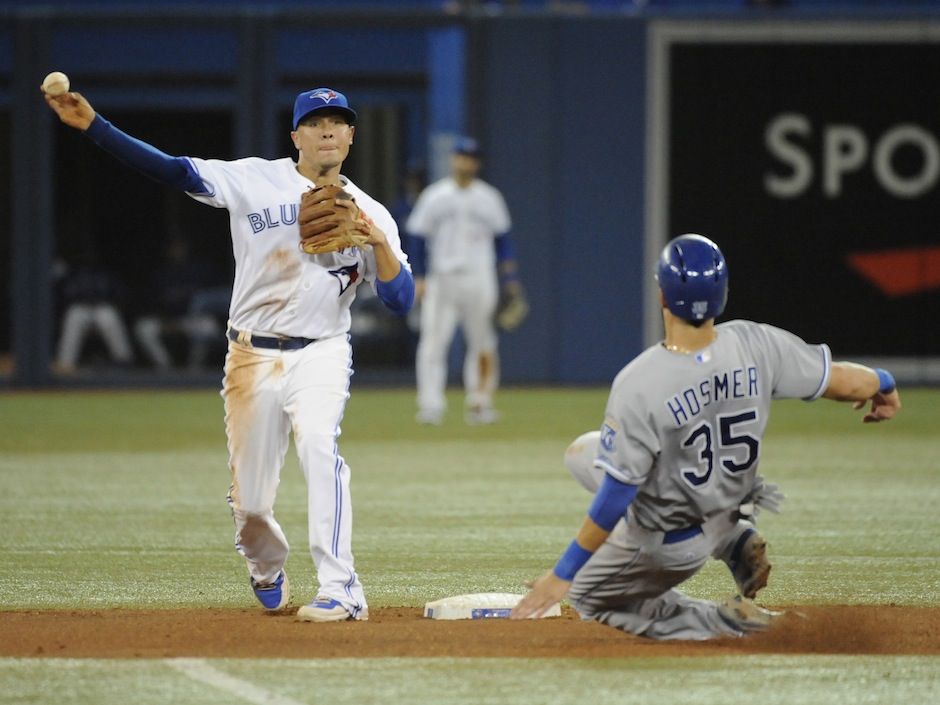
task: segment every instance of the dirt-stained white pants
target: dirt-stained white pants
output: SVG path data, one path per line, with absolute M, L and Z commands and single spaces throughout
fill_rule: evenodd
M 350 343 L 345 335 L 317 341 L 297 351 L 284 351 L 253 348 L 230 342 L 222 390 L 232 481 L 228 499 L 234 514 L 236 549 L 245 557 L 251 576 L 260 584 L 273 581 L 287 560 L 289 544 L 274 515 L 275 499 L 291 431 L 307 484 L 309 545 L 320 585 L 319 594 L 338 600 L 355 618 L 367 614 L 363 589 L 354 568 L 351 547 L 352 513 L 349 486 L 350 469 L 338 451 L 340 424 L 349 395 L 349 383 L 352 372 Z
M 466 354 L 463 367 L 463 378 L 467 406 L 487 408 L 492 407 L 492 398 L 499 381 L 498 338 L 493 321 L 498 298 L 498 283 L 495 267 L 482 270 L 428 275 L 425 295 L 421 304 L 420 335 L 416 356 L 417 399 L 419 409 L 425 412 L 442 413 L 446 406 L 445 393 L 447 381 L 447 357 L 458 323 L 462 329 L 466 344 Z

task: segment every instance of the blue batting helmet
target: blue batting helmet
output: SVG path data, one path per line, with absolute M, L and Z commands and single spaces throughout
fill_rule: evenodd
M 684 234 L 673 239 L 664 248 L 659 260 L 656 276 L 668 308 L 675 316 L 688 321 L 701 321 L 719 316 L 725 308 L 728 289 L 728 270 L 723 254 L 715 243 L 706 237 L 696 234 Z

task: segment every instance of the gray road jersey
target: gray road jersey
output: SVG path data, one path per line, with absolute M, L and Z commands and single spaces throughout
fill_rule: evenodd
M 622 370 L 614 380 L 607 405 L 596 465 L 618 480 L 640 486 L 631 508 L 642 527 L 663 531 L 697 524 L 715 513 L 739 505 L 753 488 L 763 436 L 773 398 L 817 399 L 828 386 L 831 358 L 827 345 L 809 345 L 791 333 L 772 326 L 746 321 L 731 321 L 716 326 L 716 341 L 694 355 L 671 353 L 659 343 L 643 352 Z

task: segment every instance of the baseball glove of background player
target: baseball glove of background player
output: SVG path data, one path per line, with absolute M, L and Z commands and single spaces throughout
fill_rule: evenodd
M 308 254 L 322 254 L 367 244 L 372 223 L 355 203 L 352 195 L 335 185 L 328 185 L 307 191 L 302 194 L 298 219 L 301 249 Z M 346 201 L 338 204 L 337 199 Z
M 496 324 L 501 329 L 508 332 L 516 329 L 524 322 L 529 312 L 529 306 L 524 291 L 517 282 L 515 285 L 507 286 L 502 289 L 495 317 Z

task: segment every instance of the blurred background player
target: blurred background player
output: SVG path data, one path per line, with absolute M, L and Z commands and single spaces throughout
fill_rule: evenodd
M 119 301 L 125 298 L 123 286 L 110 271 L 100 264 L 94 252 L 86 252 L 79 256 L 73 267 L 61 261 L 59 268 L 63 279 L 61 291 L 64 309 L 55 365 L 56 371 L 63 374 L 70 374 L 76 371 L 84 344 L 89 334 L 97 331 L 115 363 L 126 367 L 133 362 L 133 353 L 125 325 L 119 307 Z
M 266 610 L 283 610 L 291 599 L 285 569 L 290 546 L 273 513 L 282 464 L 292 435 L 307 485 L 309 546 L 320 587 L 314 600 L 297 611 L 300 620 L 319 622 L 368 619 L 368 609 L 351 550 L 352 519 L 349 467 L 337 449 L 341 423 L 348 398 L 352 366 L 349 310 L 359 284 L 369 280 L 386 307 L 402 316 L 413 302 L 414 285 L 393 219 L 385 208 L 340 173 L 354 139 L 356 115 L 343 94 L 327 87 L 298 93 L 294 103 L 291 137 L 298 158 L 221 160 L 171 156 L 122 132 L 97 113 L 83 96 L 74 92 L 44 99 L 63 123 L 83 131 L 95 144 L 159 182 L 184 192 L 196 200 L 229 211 L 235 267 L 223 388 L 231 481 L 228 500 L 234 516 L 236 550 L 245 558 L 254 595 Z M 297 222 L 302 192 L 324 185 L 341 185 L 372 220 L 367 246 L 319 255 L 304 254 Z
M 389 209 L 401 232 L 406 232 L 406 224 L 417 200 L 427 185 L 427 171 L 424 163 L 419 160 L 414 160 L 408 164 L 401 180 L 401 186 L 399 196 Z M 404 244 L 411 245 L 410 241 Z
M 774 509 L 781 496 L 756 473 L 772 399 L 787 398 L 849 400 L 858 408 L 872 402 L 864 422 L 892 419 L 902 404 L 889 372 L 846 362 L 832 363 L 828 345 L 809 345 L 793 334 L 773 326 L 740 320 L 714 325 L 727 300 L 728 268 L 716 243 L 698 235 L 683 235 L 666 244 L 657 267 L 666 339 L 642 353 L 617 374 L 611 389 L 593 465 L 604 477 L 589 478 L 585 463 L 572 469 L 585 487 L 600 485 L 582 527 L 553 570 L 538 578 L 511 615 L 516 619 L 540 614 L 566 596 L 582 616 L 646 638 L 700 640 L 767 629 L 775 615 L 749 600 L 766 584 L 769 570 L 764 541 L 746 518 L 755 504 Z M 689 598 L 674 588 L 699 572 L 711 556 L 722 560 L 730 566 L 741 594 L 720 602 Z
M 407 246 L 415 277 L 416 299 L 421 304 L 419 341 L 416 356 L 418 423 L 438 425 L 442 423 L 446 410 L 447 356 L 457 327 L 461 327 L 466 345 L 463 373 L 465 393 L 465 420 L 472 424 L 489 424 L 499 420 L 492 400 L 499 381 L 498 336 L 493 321 L 501 287 L 519 287 L 517 264 L 510 235 L 511 219 L 503 197 L 496 188 L 478 178 L 482 155 L 477 140 L 465 137 L 457 140 L 451 158 L 451 174 L 431 184 L 421 193 L 407 221 Z
M 148 301 L 151 310 L 136 320 L 134 327 L 136 340 L 147 357 L 158 369 L 165 370 L 171 367 L 173 359 L 166 343 L 166 338 L 183 336 L 188 344 L 187 361 L 189 369 L 199 369 L 206 361 L 210 342 L 223 336 L 223 320 L 198 304 L 219 280 L 212 266 L 201 258 L 191 256 L 189 242 L 181 236 L 175 235 L 167 243 L 165 260 L 153 273 L 150 288 L 152 294 Z M 227 310 L 228 298 L 224 303 Z

